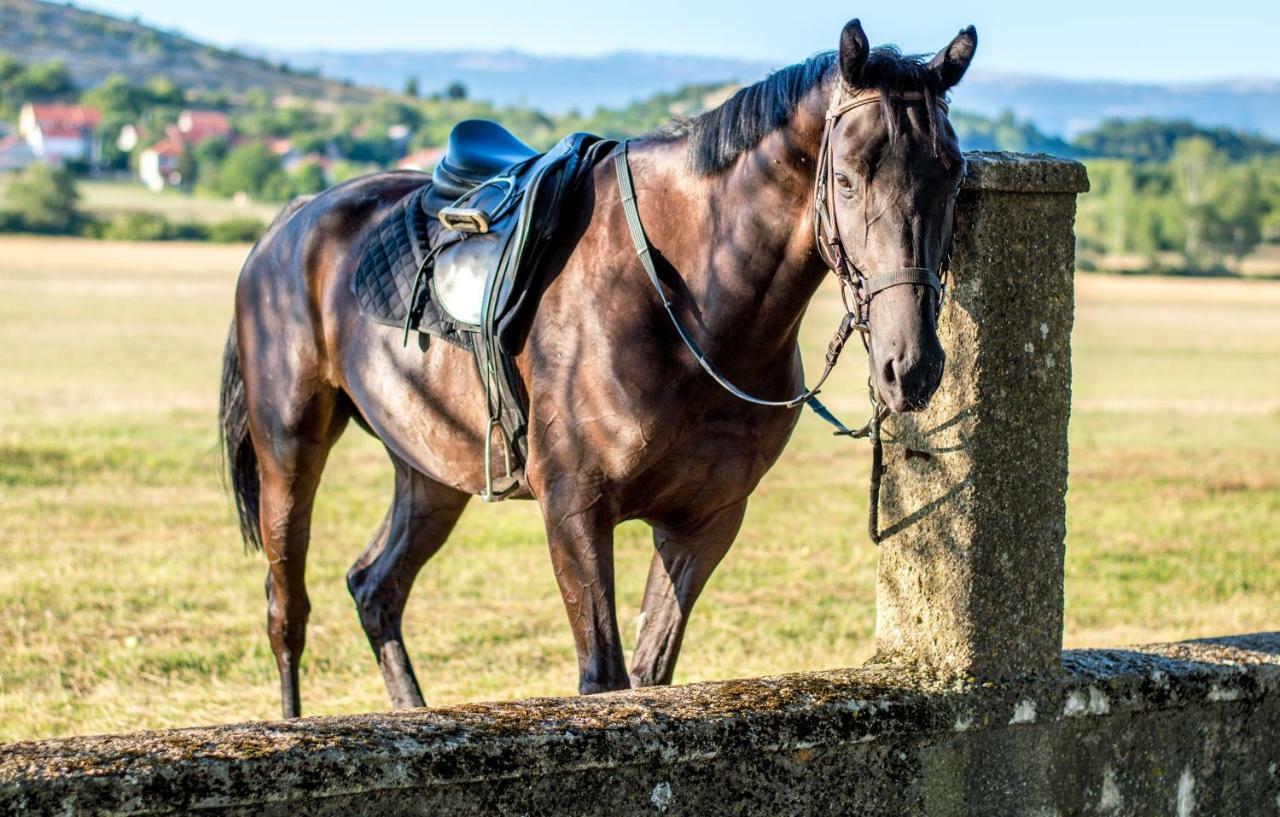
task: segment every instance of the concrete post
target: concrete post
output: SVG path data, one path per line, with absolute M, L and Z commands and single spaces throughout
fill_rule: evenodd
M 989 678 L 1057 669 L 1062 645 L 1067 434 L 1071 389 L 1070 336 L 1073 324 L 1074 220 L 1076 194 L 1089 189 L 1083 164 L 1042 155 L 969 153 L 966 182 L 956 207 L 956 233 L 949 291 L 939 328 L 947 359 L 944 381 L 927 411 L 887 420 L 881 507 L 882 542 L 877 586 L 877 660 L 905 661 L 935 672 Z

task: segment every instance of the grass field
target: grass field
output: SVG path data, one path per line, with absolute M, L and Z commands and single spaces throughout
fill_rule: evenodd
M 263 557 L 244 555 L 219 481 L 214 418 L 219 360 L 230 311 L 231 287 L 246 247 L 169 244 L 138 245 L 0 237 L 0 708 L 0 740 L 273 717 L 278 711 L 275 671 L 264 633 Z M 1103 645 L 1272 629 L 1280 619 L 1280 283 L 1079 277 L 1067 575 L 1067 640 L 1070 645 Z M 857 664 L 872 652 L 876 551 L 865 539 L 867 447 L 834 443 L 818 421 L 806 417 L 791 447 L 755 497 L 742 536 L 715 577 L 692 622 L 678 682 Z M 407 613 L 405 633 L 430 703 L 571 693 L 576 687 L 575 659 L 534 505 L 476 503 L 447 547 L 422 573 Z M 385 709 L 385 692 L 343 584 L 344 573 L 378 523 L 390 494 L 390 476 L 379 447 L 353 427 L 333 456 L 319 500 L 309 570 L 313 615 L 303 673 L 303 709 L 310 714 Z M 645 529 L 627 525 L 617 541 L 623 621 L 634 621 L 650 549 Z M 865 363 L 850 354 L 828 396 L 852 420 L 862 413 Z M 809 360 L 817 360 L 837 307 L 829 292 L 806 327 Z
M 76 185 L 81 197 L 79 205 L 82 210 L 94 218 L 107 222 L 120 213 L 141 212 L 160 215 L 173 222 L 217 223 L 233 219 L 251 218 L 268 224 L 280 209 L 280 204 L 253 202 L 238 203 L 230 199 L 204 195 L 189 195 L 175 189 L 167 189 L 159 194 L 153 193 L 134 180 L 78 180 Z M 12 174 L 0 174 L 0 207 L 4 202 L 5 190 L 13 178 Z

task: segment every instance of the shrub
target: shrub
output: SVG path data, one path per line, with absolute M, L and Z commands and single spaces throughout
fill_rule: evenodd
M 269 188 L 280 184 L 284 179 L 279 158 L 263 144 L 251 143 L 232 149 L 218 170 L 216 189 L 225 196 L 232 196 L 241 192 L 257 197 L 265 195 Z
M 33 164 L 11 183 L 6 193 L 6 209 L 15 216 L 21 229 L 34 232 L 63 234 L 75 232 L 83 221 L 83 217 L 78 209 L 79 195 L 71 174 L 63 169 L 50 167 L 43 164 Z
M 96 231 L 103 239 L 125 241 L 155 241 L 170 239 L 170 225 L 164 217 L 156 213 L 138 212 L 127 212 L 115 216 Z
M 250 218 L 235 218 L 211 225 L 208 229 L 208 240 L 220 243 L 229 243 L 252 242 L 257 241 L 266 230 L 268 226 L 259 220 Z

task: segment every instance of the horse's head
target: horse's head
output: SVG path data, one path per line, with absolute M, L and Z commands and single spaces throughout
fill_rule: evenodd
M 950 248 L 953 207 L 964 172 L 964 162 L 946 112 L 945 93 L 963 77 L 976 49 L 976 31 L 969 26 L 932 59 L 903 56 L 891 48 L 870 49 L 860 23 L 854 19 L 842 31 L 832 92 L 825 155 L 820 162 L 820 187 L 825 187 L 819 221 L 833 221 L 825 240 L 828 255 L 842 255 L 855 285 L 861 317 L 870 329 L 869 354 L 873 385 L 883 402 L 896 412 L 924 409 L 940 383 L 946 356 L 936 333 L 942 293 L 937 281 Z

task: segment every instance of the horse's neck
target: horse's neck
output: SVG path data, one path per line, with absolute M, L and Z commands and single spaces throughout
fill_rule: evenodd
M 676 270 L 694 303 L 693 310 L 711 355 L 719 351 L 763 363 L 792 355 L 801 318 L 826 273 L 814 246 L 812 223 L 813 156 L 794 148 L 795 138 L 785 129 L 767 136 L 758 147 L 720 175 L 700 177 L 688 170 L 684 141 L 656 147 L 646 162 L 654 175 L 646 186 L 659 197 L 655 211 L 666 216 L 660 229 L 671 237 L 655 236 L 655 244 Z

